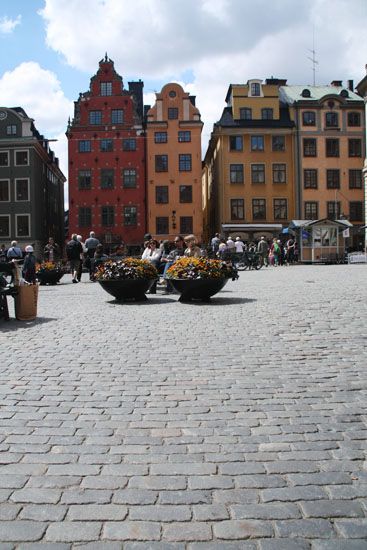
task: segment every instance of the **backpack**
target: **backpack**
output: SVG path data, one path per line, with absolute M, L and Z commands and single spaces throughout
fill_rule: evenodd
M 80 255 L 80 251 L 79 249 L 78 242 L 72 240 L 67 243 L 66 248 L 66 252 L 67 258 L 68 260 L 79 259 Z

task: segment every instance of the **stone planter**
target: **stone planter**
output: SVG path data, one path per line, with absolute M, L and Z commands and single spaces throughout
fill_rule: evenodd
M 211 297 L 217 293 L 225 286 L 229 279 L 227 278 L 205 278 L 201 279 L 168 279 L 171 283 L 175 290 L 181 294 L 179 301 L 184 302 L 193 300 L 197 300 L 205 302 L 209 301 Z
M 154 283 L 155 279 L 121 279 L 117 280 L 98 280 L 99 283 L 104 290 L 113 296 L 119 301 L 147 301 L 146 293 Z
M 40 284 L 41 285 L 55 285 L 60 281 L 64 274 L 63 272 L 56 270 L 50 270 L 48 271 L 43 271 L 36 273 L 36 277 Z

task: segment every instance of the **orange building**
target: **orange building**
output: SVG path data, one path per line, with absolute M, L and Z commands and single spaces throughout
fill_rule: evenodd
M 364 224 L 362 174 L 364 151 L 364 103 L 361 97 L 353 92 L 353 82 L 349 81 L 348 87 L 343 87 L 342 81 L 333 81 L 329 86 L 283 86 L 280 90 L 281 99 L 289 105 L 290 115 L 296 126 L 295 142 L 297 218 L 303 220 L 327 219 L 332 220 L 348 220 L 352 226 L 349 245 L 358 248 L 361 237 L 357 229 Z
M 172 241 L 177 234 L 194 234 L 201 243 L 203 230 L 202 221 L 201 154 L 201 133 L 203 125 L 201 121 L 199 110 L 195 107 L 195 98 L 186 93 L 181 86 L 175 83 L 169 83 L 162 88 L 161 92 L 156 94 L 156 103 L 147 113 L 146 133 L 147 143 L 147 230 L 158 239 L 167 239 Z
M 279 87 L 285 85 L 286 81 L 272 78 L 264 83 L 257 79 L 249 80 L 247 84 L 231 84 L 226 97 L 227 106 L 224 110 L 220 120 L 215 124 L 205 158 L 203 171 L 204 223 L 208 229 L 205 236 L 207 240 L 216 232 L 228 235 L 240 236 L 246 240 L 258 239 L 262 234 L 270 238 L 281 233 L 283 227 L 287 227 L 295 212 L 294 181 L 294 150 L 293 146 L 294 122 L 290 119 L 288 107 L 281 102 L 279 96 Z

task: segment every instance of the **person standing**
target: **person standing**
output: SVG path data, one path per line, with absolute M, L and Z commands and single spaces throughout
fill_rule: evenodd
M 244 244 L 240 237 L 236 237 L 235 242 L 235 249 L 236 253 L 243 253 L 244 249 Z
M 258 253 L 261 255 L 262 260 L 262 264 L 268 267 L 269 263 L 268 257 L 269 251 L 268 244 L 266 241 L 264 236 L 263 235 L 258 243 L 257 248 Z
M 166 283 L 166 288 L 165 293 L 172 293 L 174 290 L 172 284 L 166 276 L 168 269 L 173 265 L 176 260 L 184 255 L 184 241 L 183 236 L 179 235 L 174 239 L 175 249 L 171 250 L 167 257 L 167 261 L 165 264 L 163 275 L 163 279 L 165 279 Z
M 44 258 L 46 261 L 55 262 L 60 259 L 60 248 L 58 244 L 56 243 L 52 237 L 49 237 L 48 242 L 45 246 L 44 249 L 43 254 L 44 252 Z
M 83 251 L 80 257 L 80 263 L 77 274 L 77 279 L 79 283 L 81 281 L 83 265 L 84 258 L 86 253 L 86 249 L 85 245 L 82 240 L 82 236 L 81 235 L 77 235 L 77 239 L 80 243 L 82 245 Z
M 11 243 L 11 247 L 8 249 L 7 254 L 7 258 L 9 261 L 18 259 L 22 259 L 23 257 L 22 251 L 18 245 L 17 241 L 12 241 Z
M 89 277 L 92 282 L 93 280 L 93 268 L 92 264 L 93 264 L 92 260 L 94 256 L 97 246 L 100 242 L 95 236 L 95 232 L 91 230 L 89 238 L 85 240 L 86 253 L 87 257 L 86 260 L 86 264 L 89 270 Z
M 36 283 L 36 259 L 33 253 L 34 251 L 33 246 L 29 245 L 25 249 L 26 254 L 22 268 L 22 275 L 25 281 L 29 283 Z
M 77 234 L 72 234 L 71 240 L 67 243 L 66 247 L 66 251 L 67 257 L 70 263 L 70 268 L 72 275 L 72 282 L 77 283 L 79 282 L 77 278 L 78 270 L 80 266 L 80 257 L 83 252 L 83 248 L 81 244 L 77 239 Z
M 215 235 L 211 240 L 211 246 L 213 254 L 216 256 L 219 249 L 219 247 L 221 240 L 219 234 L 220 233 L 215 233 Z

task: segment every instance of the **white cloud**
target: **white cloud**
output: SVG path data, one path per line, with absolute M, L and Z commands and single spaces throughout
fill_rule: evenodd
M 41 68 L 39 64 L 34 62 L 24 62 L 12 71 L 5 72 L 0 80 L 0 106 L 7 107 L 22 107 L 26 112 L 28 116 L 34 119 L 34 123 L 38 131 L 49 139 L 55 139 L 59 141 L 49 144 L 60 160 L 60 167 L 67 178 L 67 142 L 65 134 L 68 117 L 73 115 L 73 102 L 68 100 L 65 96 L 56 75 L 52 72 Z
M 12 33 L 16 26 L 20 24 L 21 22 L 21 15 L 19 15 L 14 19 L 9 18 L 6 16 L 0 17 L 0 34 L 8 34 Z

